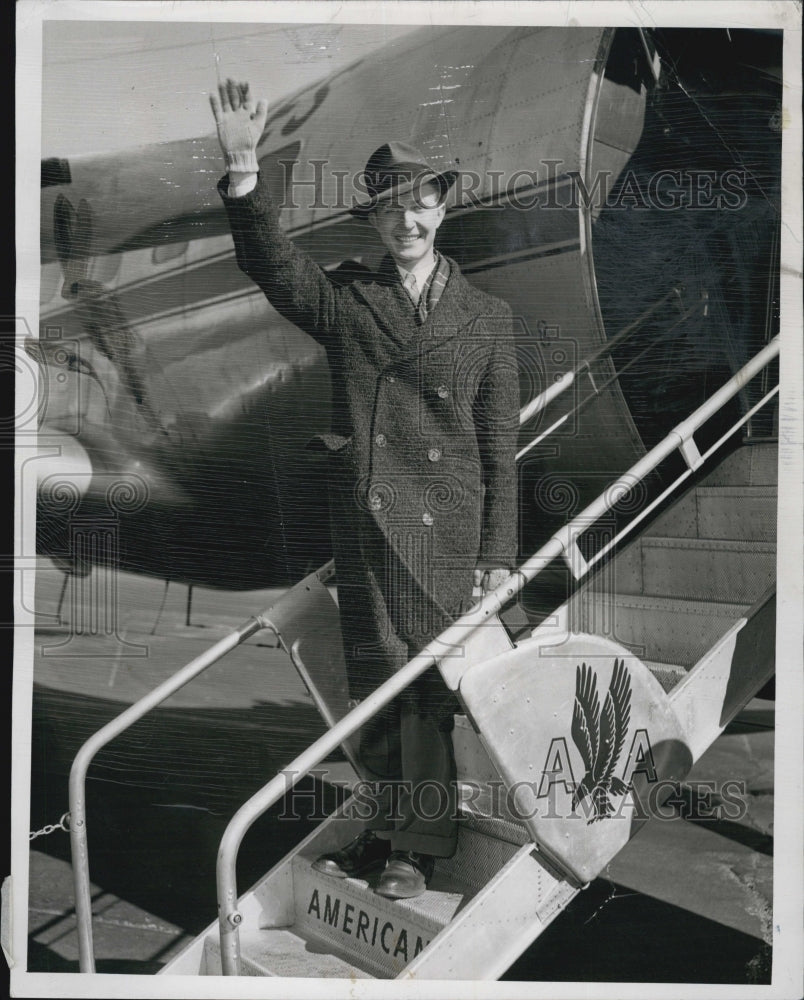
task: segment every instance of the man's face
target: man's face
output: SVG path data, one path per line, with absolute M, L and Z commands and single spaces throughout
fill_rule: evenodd
M 383 243 L 398 265 L 410 268 L 431 253 L 436 232 L 444 218 L 445 206 L 440 201 L 440 188 L 435 182 L 427 182 L 416 189 L 400 194 L 395 193 L 385 202 L 381 202 L 369 215 L 370 222 L 378 232 Z

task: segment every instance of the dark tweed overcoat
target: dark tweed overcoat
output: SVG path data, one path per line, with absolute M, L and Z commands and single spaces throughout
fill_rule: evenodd
M 450 258 L 450 275 L 436 307 L 421 325 L 389 255 L 378 269 L 345 282 L 329 275 L 285 237 L 263 179 L 250 194 L 230 199 L 227 176 L 217 186 L 230 219 L 238 265 L 261 288 L 275 309 L 323 344 L 327 352 L 332 384 L 331 430 L 319 436 L 319 446 L 328 451 L 332 531 L 344 644 L 353 697 L 363 697 L 471 605 L 472 574 L 476 565 L 515 566 L 517 531 L 515 456 L 519 395 L 510 306 L 472 286 Z M 423 712 L 441 680 L 433 670 L 414 691 Z

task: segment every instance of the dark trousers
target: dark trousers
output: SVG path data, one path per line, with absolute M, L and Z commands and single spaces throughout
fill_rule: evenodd
M 366 783 L 361 787 L 368 827 L 391 837 L 392 848 L 446 857 L 453 855 L 457 842 L 455 765 L 451 734 L 458 704 L 434 665 L 360 731 L 359 760 Z M 393 675 L 450 622 L 417 587 L 368 512 L 357 504 L 347 476 L 330 478 L 330 508 L 342 636 L 351 696 L 359 701 Z
M 361 730 L 359 755 L 367 781 L 356 790 L 358 808 L 364 808 L 368 828 L 390 839 L 392 850 L 409 850 L 441 857 L 453 856 L 457 843 L 456 808 L 456 772 L 452 741 L 453 717 L 439 721 L 432 716 L 421 715 L 414 708 L 394 702 Z

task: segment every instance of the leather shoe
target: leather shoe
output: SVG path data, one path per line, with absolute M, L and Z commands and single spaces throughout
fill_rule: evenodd
M 389 898 L 400 899 L 416 897 L 424 893 L 433 873 L 436 858 L 432 856 L 412 851 L 392 851 L 389 857 L 387 864 L 375 889 L 375 893 Z
M 390 850 L 390 840 L 378 838 L 372 830 L 365 830 L 346 846 L 338 851 L 322 855 L 311 864 L 312 869 L 334 877 L 342 878 L 358 876 L 382 869 L 389 856 Z

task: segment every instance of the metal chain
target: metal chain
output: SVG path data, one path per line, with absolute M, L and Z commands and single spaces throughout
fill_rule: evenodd
M 48 835 L 60 829 L 65 832 L 69 832 L 69 827 L 70 813 L 66 812 L 62 816 L 57 824 L 48 824 L 38 831 L 34 832 L 29 832 L 29 842 L 40 836 Z

